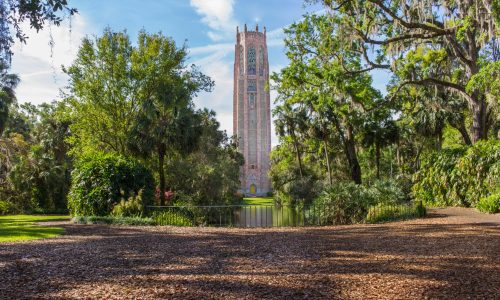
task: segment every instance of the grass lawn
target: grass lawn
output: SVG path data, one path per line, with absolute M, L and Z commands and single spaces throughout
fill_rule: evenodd
M 34 215 L 12 215 L 8 216 L 0 216 L 0 243 L 5 242 L 11 242 L 56 237 L 64 232 L 64 228 L 56 227 L 40 226 L 33 223 L 38 222 L 58 220 L 66 220 L 70 218 L 69 216 L 54 215 L 50 216 Z
M 243 200 L 242 204 L 245 205 L 273 205 L 274 203 L 273 197 L 252 197 L 248 198 L 243 198 Z

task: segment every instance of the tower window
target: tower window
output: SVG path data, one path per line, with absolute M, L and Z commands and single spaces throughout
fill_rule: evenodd
M 241 46 L 238 48 L 240 49 L 239 58 L 239 66 L 240 74 L 243 75 L 244 73 L 244 54 L 243 47 Z
M 255 109 L 255 94 L 251 93 L 249 93 L 248 98 L 249 104 L 249 108 L 251 109 Z
M 259 75 L 262 76 L 263 76 L 264 70 L 264 62 L 263 47 L 260 47 L 259 50 Z
M 251 47 L 248 51 L 247 63 L 248 75 L 256 75 L 256 55 L 255 48 Z
M 252 92 L 256 92 L 257 90 L 257 84 L 256 80 L 250 80 L 252 79 L 248 80 L 247 91 Z

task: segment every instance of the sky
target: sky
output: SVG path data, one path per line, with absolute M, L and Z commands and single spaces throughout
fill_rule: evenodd
M 58 26 L 49 26 L 37 33 L 25 24 L 24 29 L 29 37 L 26 44 L 16 43 L 13 50 L 12 71 L 20 76 L 21 82 L 16 91 L 18 102 L 30 102 L 36 104 L 61 99 L 60 92 L 67 84 L 67 77 L 61 70 L 61 65 L 70 66 L 77 53 L 81 40 L 86 36 L 99 36 L 107 26 L 116 31 L 126 30 L 134 42 L 140 29 L 153 33 L 161 31 L 164 35 L 172 37 L 179 46 L 185 43 L 189 50 L 188 63 L 198 65 L 203 72 L 214 80 L 216 85 L 212 93 L 201 93 L 194 101 L 198 108 L 206 107 L 215 111 L 222 129 L 232 136 L 232 111 L 234 47 L 236 36 L 236 26 L 254 28 L 258 24 L 260 28 L 266 27 L 269 56 L 270 72 L 277 72 L 287 64 L 283 39 L 283 29 L 293 23 L 300 20 L 304 13 L 318 11 L 319 7 L 305 6 L 302 0 L 107 0 L 69 0 L 70 6 L 78 9 L 79 13 Z M 272 127 L 272 144 L 276 145 L 278 141 Z M 271 90 L 271 103 L 277 94 Z M 52 41 L 54 46 L 50 47 Z

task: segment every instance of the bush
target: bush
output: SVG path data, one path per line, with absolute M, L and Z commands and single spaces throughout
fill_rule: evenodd
M 126 217 L 104 216 L 76 216 L 73 218 L 73 222 L 79 224 L 103 224 L 126 225 L 141 226 L 156 225 L 152 218 L 134 217 Z
M 420 201 L 411 206 L 409 205 L 392 205 L 380 203 L 370 208 L 366 217 L 366 223 L 376 223 L 390 221 L 411 219 L 425 216 L 426 212 L 425 208 Z
M 280 188 L 275 191 L 274 196 L 277 203 L 291 205 L 293 206 L 298 205 L 307 205 L 311 203 L 319 194 L 322 189 L 321 183 L 313 176 L 305 176 L 302 178 L 295 178 L 283 184 Z
M 142 203 L 143 202 L 142 197 L 143 191 L 142 188 L 136 196 L 132 196 L 126 201 L 123 197 L 120 202 L 114 206 L 111 215 L 119 217 L 140 217 L 144 211 Z
M 338 183 L 323 191 L 319 197 L 315 199 L 312 205 L 318 208 L 316 211 L 322 211 L 320 216 L 322 224 L 332 223 L 337 224 L 349 224 L 361 222 L 365 217 L 369 207 L 375 203 L 372 192 L 364 186 L 350 182 L 348 183 Z M 320 208 L 328 208 L 323 210 Z
M 160 225 L 187 226 L 194 226 L 194 222 L 191 219 L 180 212 L 168 211 L 155 211 L 152 215 L 152 219 L 153 219 L 156 225 Z
M 486 213 L 496 213 L 500 212 L 500 193 L 496 193 L 486 197 L 481 198 L 477 204 L 476 206 L 479 211 Z
M 440 153 L 435 153 L 430 155 L 424 159 L 421 169 L 415 174 L 414 181 L 413 192 L 415 199 L 423 201 L 424 205 L 439 206 L 476 206 L 481 198 L 486 197 L 500 189 L 500 142 L 495 140 L 489 141 L 481 141 L 468 148 L 459 148 L 451 150 L 445 150 Z
M 404 189 L 400 181 L 388 179 L 389 180 L 377 180 L 370 186 L 368 191 L 370 192 L 375 203 L 396 204 L 410 201 L 409 195 Z
M 68 203 L 68 207 L 72 215 L 87 216 L 101 216 L 108 215 L 116 204 L 123 198 L 127 198 L 143 190 L 142 197 L 142 205 L 145 206 L 151 204 L 154 198 L 154 183 L 153 178 L 149 170 L 134 160 L 114 154 L 103 154 L 100 153 L 87 156 L 77 162 L 72 173 L 72 183 L 69 195 Z
M 13 213 L 14 209 L 14 208 L 13 204 L 7 201 L 0 200 L 0 215 L 4 215 L 8 214 Z

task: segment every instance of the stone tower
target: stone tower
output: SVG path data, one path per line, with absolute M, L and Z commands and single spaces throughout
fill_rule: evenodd
M 264 195 L 272 189 L 268 175 L 270 164 L 271 134 L 270 97 L 268 86 L 269 80 L 269 68 L 265 26 L 263 32 L 259 32 L 258 25 L 254 31 L 248 31 L 246 25 L 241 33 L 237 27 L 235 51 L 234 75 L 233 110 L 233 129 L 239 140 L 239 150 L 244 155 L 245 163 L 240 171 L 241 193 L 248 195 Z

